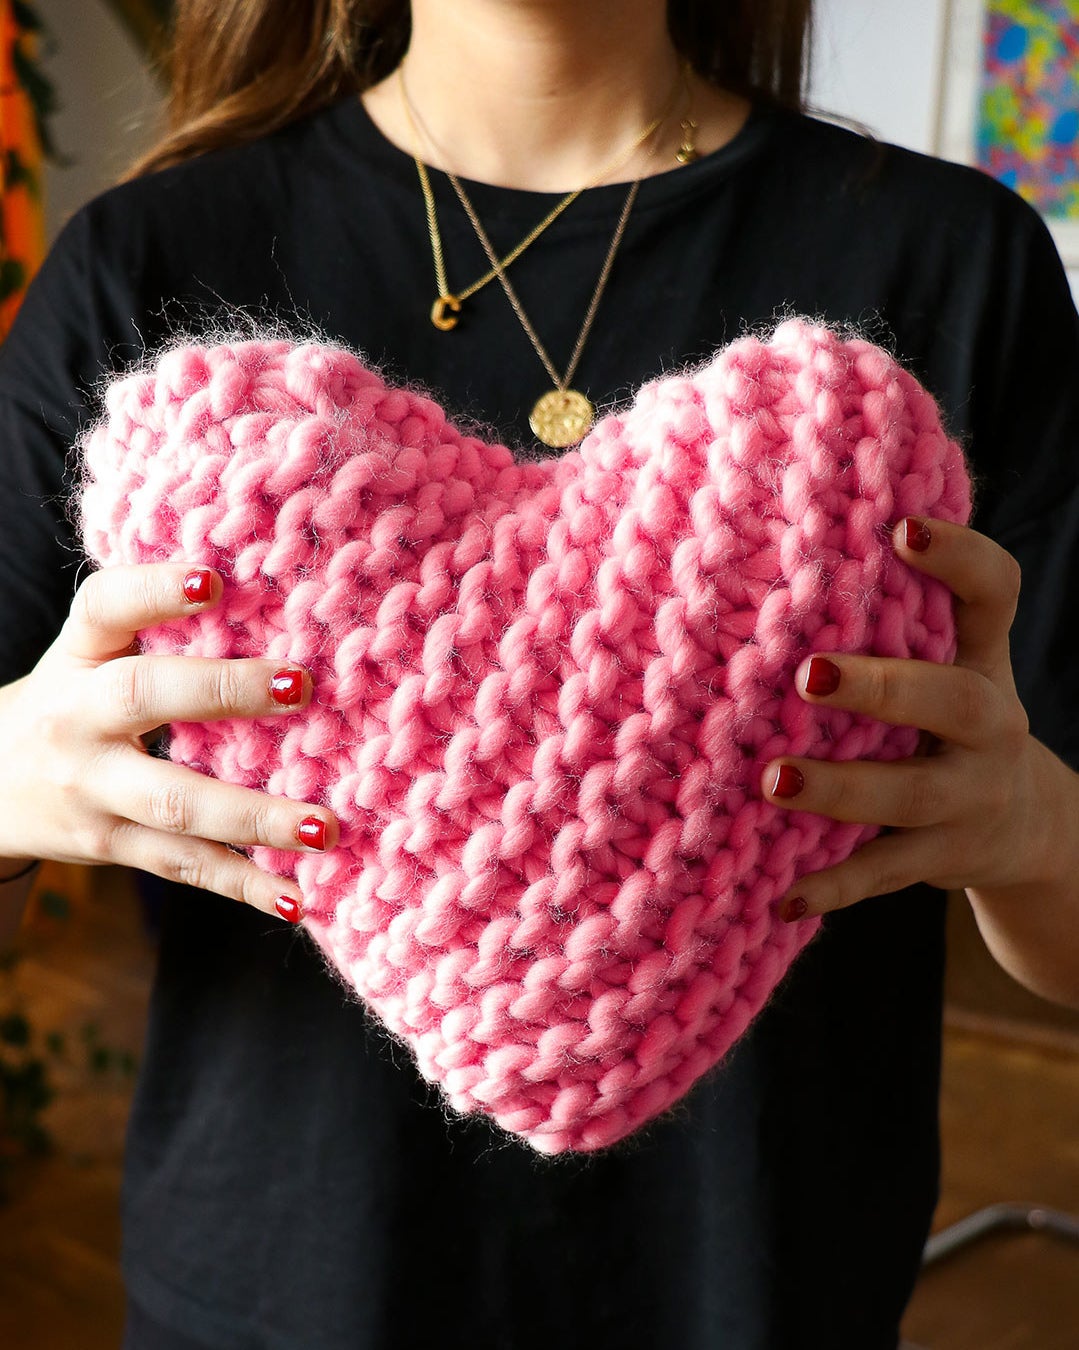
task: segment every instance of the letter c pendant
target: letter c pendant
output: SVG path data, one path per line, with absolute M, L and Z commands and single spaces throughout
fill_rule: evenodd
M 451 294 L 438 296 L 432 307 L 430 317 L 434 326 L 441 331 L 448 331 L 456 327 L 458 320 L 457 316 L 461 309 L 461 302 Z

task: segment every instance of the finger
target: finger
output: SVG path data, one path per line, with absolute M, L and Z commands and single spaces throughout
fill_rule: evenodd
M 1021 582 L 1021 567 L 1014 557 L 989 537 L 967 527 L 934 518 L 908 518 L 898 523 L 893 532 L 893 542 L 899 556 L 922 572 L 940 579 L 953 592 L 958 647 L 956 661 L 993 678 L 1011 669 L 1008 635 L 1016 612 Z M 908 520 L 922 526 L 922 534 L 908 525 Z M 925 548 L 911 547 L 911 543 L 924 542 Z
M 94 697 L 86 700 L 85 726 L 100 731 L 138 736 L 173 721 L 213 721 L 236 717 L 264 717 L 295 711 L 309 703 L 313 688 L 310 672 L 282 661 L 263 658 L 228 659 L 140 654 L 116 659 L 98 667 L 92 674 L 99 687 Z
M 816 653 L 801 663 L 795 673 L 795 687 L 806 701 L 862 713 L 894 726 L 912 726 L 952 743 L 979 748 L 1013 731 L 1025 734 L 1025 716 L 1017 699 L 977 670 L 905 658 L 885 658 L 846 653 Z
M 92 572 L 78 587 L 69 613 L 54 644 L 55 649 L 77 659 L 93 662 L 107 661 L 130 652 L 140 630 L 205 609 L 222 597 L 223 585 L 220 575 L 208 567 L 178 563 L 121 565 Z
M 110 845 L 110 860 L 145 871 L 180 884 L 205 890 L 249 905 L 275 918 L 297 923 L 304 917 L 303 897 L 295 881 L 271 875 L 225 845 L 187 836 L 181 837 L 149 829 L 130 821 L 117 822 Z
M 790 922 L 843 909 L 868 898 L 892 893 L 926 880 L 937 873 L 939 841 L 934 841 L 932 829 L 900 832 L 879 836 L 861 847 L 842 863 L 799 879 L 778 906 L 780 916 Z
M 117 747 L 116 752 L 99 757 L 95 781 L 96 804 L 115 816 L 168 835 L 183 835 L 245 847 L 259 845 L 280 849 L 322 852 L 338 846 L 340 830 L 335 816 L 326 808 L 224 782 L 194 769 Z
M 965 810 L 970 808 L 968 784 L 963 781 L 953 758 L 939 757 L 884 762 L 852 761 L 839 763 L 807 759 L 774 761 L 762 773 L 761 792 L 772 803 L 790 809 L 820 815 L 839 821 L 910 828 L 937 824 L 956 817 L 956 801 L 962 801 Z

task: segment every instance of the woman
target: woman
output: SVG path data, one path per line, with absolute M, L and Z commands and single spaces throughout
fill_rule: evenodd
M 128 181 L 79 211 L 56 244 L 0 357 L 4 654 L 0 725 L 14 772 L 0 789 L 0 877 L 39 857 L 123 862 L 170 879 L 146 1051 L 129 1130 L 123 1204 L 129 1350 L 236 1346 L 327 1350 L 428 1345 L 894 1349 L 935 1202 L 944 887 L 965 888 L 987 942 L 1005 969 L 1043 995 L 1079 1003 L 1074 677 L 1063 657 L 1076 567 L 1077 321 L 1057 254 L 1033 210 L 980 174 L 871 142 L 798 113 L 809 4 L 664 3 L 660 0 L 426 0 L 188 3 L 178 7 L 173 130 Z M 334 845 L 336 822 L 323 805 L 274 799 L 197 776 L 145 754 L 140 738 L 172 719 L 292 712 L 313 695 L 307 677 L 274 679 L 277 663 L 248 660 L 225 680 L 220 663 L 130 656 L 136 630 L 220 597 L 222 578 L 166 564 L 77 579 L 78 553 L 58 505 L 66 448 L 95 408 L 90 392 L 103 373 L 222 310 L 309 320 L 513 443 L 565 440 L 569 388 L 602 405 L 786 310 L 869 326 L 930 388 L 969 449 L 979 486 L 974 530 L 917 521 L 896 531 L 900 555 L 956 592 L 961 647 L 955 669 L 837 656 L 838 689 L 804 696 L 925 728 L 933 754 L 895 765 L 786 763 L 802 773 L 798 807 L 892 827 L 842 866 L 801 879 L 790 914 L 834 912 L 728 1060 L 664 1118 L 608 1153 L 549 1161 L 507 1144 L 478 1121 L 446 1120 L 433 1092 L 327 979 L 314 950 L 265 916 L 301 917 L 296 885 L 261 874 L 235 847 Z M 580 186 L 587 185 L 505 269 L 517 302 L 493 279 L 482 229 L 501 258 Z M 546 421 L 533 407 L 552 386 L 563 401 Z M 764 794 L 784 802 L 775 762 L 761 777 Z M 27 880 L 6 886 L 8 915 L 17 916 Z

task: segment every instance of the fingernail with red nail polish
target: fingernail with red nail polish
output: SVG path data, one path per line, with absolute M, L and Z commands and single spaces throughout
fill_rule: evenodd
M 906 547 L 914 551 L 923 552 L 927 550 L 931 541 L 931 534 L 925 523 L 909 516 L 904 523 L 904 540 Z
M 820 696 L 833 694 L 839 685 L 841 676 L 840 668 L 827 658 L 815 656 L 810 662 L 805 683 L 805 691 L 811 695 Z
M 803 790 L 805 783 L 803 774 L 797 767 L 785 764 L 779 766 L 771 790 L 772 795 L 783 798 L 788 798 L 796 796 Z
M 301 702 L 303 695 L 303 671 L 292 668 L 280 670 L 273 675 L 270 681 L 270 694 L 277 703 L 284 705 L 295 705 Z
M 320 851 L 325 849 L 326 833 L 326 826 L 324 821 L 317 817 L 312 816 L 303 819 L 297 826 L 297 837 L 303 845 Z
M 790 923 L 802 918 L 806 915 L 808 907 L 806 900 L 799 896 L 788 899 L 781 912 L 781 917 L 784 922 Z
M 207 568 L 192 569 L 183 579 L 183 590 L 185 598 L 191 603 L 195 604 L 204 603 L 212 598 L 212 574 Z
M 298 902 L 287 896 L 279 896 L 275 902 L 275 908 L 282 917 L 291 923 L 297 924 L 302 917 L 302 908 Z

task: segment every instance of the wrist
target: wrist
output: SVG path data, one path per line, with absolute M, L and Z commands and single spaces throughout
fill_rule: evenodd
M 1079 816 L 1079 775 L 1036 741 L 1041 789 L 1037 795 L 1038 807 L 1027 819 L 1025 834 L 1037 851 L 1024 859 L 1019 878 L 1002 885 L 968 886 L 965 891 L 983 940 L 998 964 L 1018 982 L 1048 1001 L 1079 1009 L 1079 951 L 1073 938 L 1079 924 L 1079 834 L 1074 825 Z
M 1079 831 L 1075 828 L 1079 815 L 1079 774 L 1032 735 L 1028 735 L 1023 751 L 1015 755 L 1012 773 L 1020 785 L 1012 818 L 1014 838 L 1008 875 L 986 885 L 976 885 L 966 888 L 984 896 L 998 895 L 1004 897 L 1023 891 L 1073 890 L 1079 875 Z
M 1039 741 L 1030 738 L 1040 761 L 1035 777 L 1043 790 L 1039 793 L 1041 808 L 1037 813 L 1037 823 L 1041 826 L 1039 843 L 1034 856 L 1033 881 L 1048 890 L 1073 891 L 1079 874 L 1079 831 L 1075 828 L 1079 817 L 1079 774 Z

